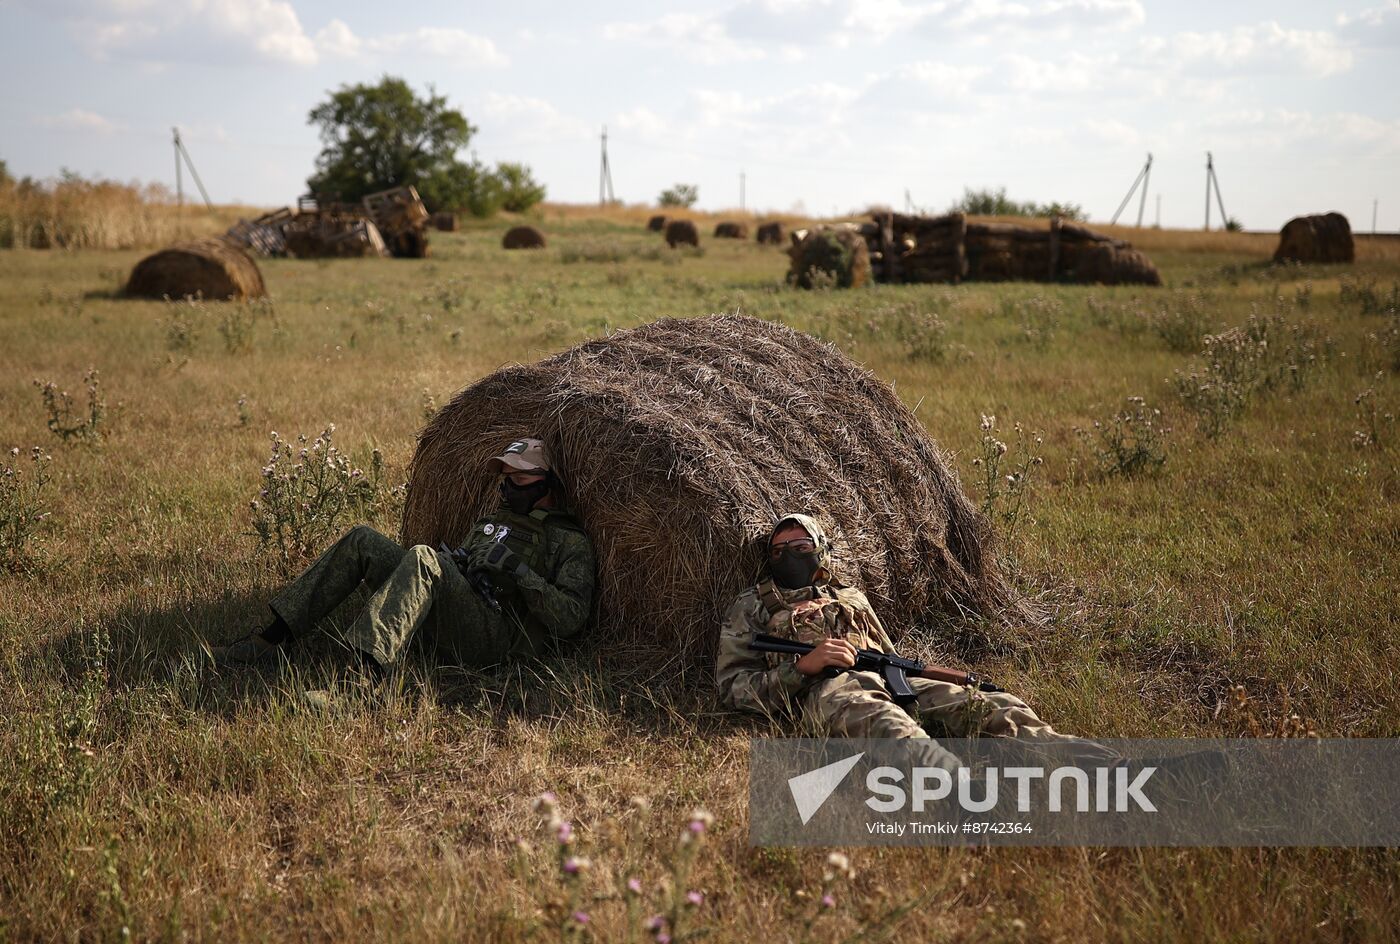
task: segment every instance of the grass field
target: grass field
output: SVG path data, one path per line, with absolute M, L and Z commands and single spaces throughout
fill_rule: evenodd
M 925 651 L 976 661 L 1063 730 L 1104 736 L 1399 735 L 1400 545 L 1399 314 L 1383 312 L 1400 277 L 1400 242 L 1361 242 L 1356 266 L 1271 268 L 1266 236 L 1124 231 L 1162 267 L 1165 289 L 985 284 L 801 293 L 782 286 L 786 257 L 776 249 L 706 239 L 702 253 L 669 253 L 630 216 L 549 211 L 549 250 L 503 254 L 500 223 L 434 236 L 431 260 L 263 261 L 272 305 L 155 303 L 117 297 L 138 252 L 0 252 L 0 442 L 27 476 L 32 444 L 51 455 L 44 524 L 0 585 L 0 940 L 178 939 L 647 940 L 640 922 L 656 912 L 711 940 L 1385 940 L 1400 926 L 1400 857 L 1388 850 L 848 850 L 856 876 L 825 879 L 827 850 L 749 848 L 746 842 L 746 742 L 766 728 L 716 710 L 705 672 L 652 685 L 589 651 L 578 659 L 480 674 L 423 667 L 400 697 L 330 718 L 298 710 L 298 691 L 324 683 L 340 664 L 327 646 L 293 668 L 216 676 L 197 667 L 198 640 L 229 638 L 252 624 L 283 574 L 253 533 L 250 509 L 275 429 L 285 438 L 336 424 L 335 443 L 359 459 L 378 447 L 400 480 L 428 408 L 497 367 L 658 317 L 738 310 L 819 334 L 889 381 L 955 459 L 970 496 L 984 499 L 984 435 L 1007 442 L 1006 471 L 1037 455 L 1024 505 L 993 499 L 1010 568 L 1051 615 L 1045 627 L 988 627 L 977 649 L 957 649 L 932 626 L 918 636 Z M 1267 363 L 1278 382 L 1244 391 L 1213 437 L 1178 395 L 1174 378 L 1199 364 L 1197 337 L 1248 322 L 1273 318 Z M 93 436 L 51 434 L 38 382 L 56 382 L 84 410 L 83 374 L 95 366 L 104 409 Z M 530 800 L 552 790 L 590 868 L 570 874 Z M 1146 400 L 1126 432 L 1157 437 L 1107 450 L 1101 434 L 1131 396 Z M 716 817 L 699 841 L 677 844 L 696 806 Z M 1141 456 L 1166 458 L 1155 473 L 1115 474 Z

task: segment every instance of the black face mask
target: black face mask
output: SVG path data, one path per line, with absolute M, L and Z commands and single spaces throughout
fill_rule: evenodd
M 798 589 L 812 585 L 815 576 L 820 565 L 818 552 L 800 553 L 785 549 L 777 560 L 770 560 L 770 571 L 776 583 L 786 589 Z
M 526 486 L 517 486 L 508 478 L 503 479 L 500 487 L 502 498 L 512 512 L 522 515 L 526 515 L 534 508 L 538 501 L 545 497 L 550 491 L 550 483 L 547 475 L 544 479 Z

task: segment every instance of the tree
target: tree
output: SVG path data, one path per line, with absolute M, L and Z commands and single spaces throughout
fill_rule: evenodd
M 698 185 L 677 183 L 672 187 L 662 191 L 658 198 L 658 205 L 665 207 L 683 207 L 688 208 L 694 205 L 698 200 Z
M 502 207 L 508 211 L 518 213 L 525 212 L 544 199 L 546 192 L 545 187 L 534 179 L 529 168 L 523 164 L 510 162 L 503 162 L 498 164 L 494 175 L 499 183 L 502 195 Z
M 477 131 L 460 112 L 447 106 L 447 100 L 429 87 L 426 97 L 419 97 L 403 79 L 385 76 L 376 84 L 345 85 L 309 112 L 308 123 L 319 126 L 323 148 L 316 160 L 316 171 L 306 182 L 313 193 L 330 193 L 345 201 L 355 201 L 367 194 L 402 185 L 415 185 L 430 210 L 466 206 L 473 201 L 473 190 L 487 173 L 480 164 L 463 162 L 457 156 Z
M 1007 197 L 1006 190 L 1003 186 L 995 190 L 990 189 L 974 190 L 965 187 L 963 197 L 950 207 L 950 212 L 960 211 L 969 215 L 1046 217 L 1057 216 L 1071 220 L 1082 221 L 1087 217 L 1080 205 L 1056 201 L 1046 204 L 1039 204 L 1033 201 L 1019 202 Z

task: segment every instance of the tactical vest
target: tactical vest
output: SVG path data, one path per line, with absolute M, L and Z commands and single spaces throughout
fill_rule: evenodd
M 855 634 L 859 639 L 858 645 L 875 645 L 875 639 L 865 614 L 844 601 L 835 591 L 827 592 L 823 610 L 835 604 L 840 613 L 835 633 L 823 627 L 823 635 L 849 638 L 850 634 Z M 755 591 L 768 616 L 768 631 L 774 634 L 790 637 L 802 642 L 817 643 L 817 638 L 808 638 L 790 623 L 784 627 L 773 625 L 773 618 L 792 609 L 792 605 L 783 600 L 773 580 L 769 578 L 756 585 Z
M 549 537 L 551 529 L 565 528 L 577 531 L 583 530 L 571 514 L 558 509 L 535 509 L 525 515 L 518 514 L 502 506 L 476 523 L 464 544 L 469 550 L 483 543 L 504 541 L 505 545 L 529 568 L 547 581 L 553 576 L 546 569 L 551 549 Z M 529 615 L 513 578 L 507 575 L 492 575 L 497 590 L 496 596 L 503 610 L 512 612 L 521 623 L 529 622 Z

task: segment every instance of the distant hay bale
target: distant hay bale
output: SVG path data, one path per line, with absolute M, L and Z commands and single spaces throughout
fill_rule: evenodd
M 766 534 L 780 513 L 807 509 L 819 515 L 837 543 L 841 577 L 862 587 L 895 636 L 968 610 L 989 617 L 1027 613 L 997 567 L 988 523 L 964 494 L 951 461 L 889 386 L 833 347 L 782 325 L 735 314 L 693 319 L 665 319 L 594 340 L 532 365 L 504 367 L 462 391 L 422 430 L 410 470 L 401 534 L 404 545 L 461 542 L 473 520 L 500 500 L 494 480 L 479 471 L 504 442 L 527 435 L 540 435 L 552 450 L 571 506 L 595 542 L 598 565 L 597 634 L 610 649 L 666 650 L 685 664 L 712 653 L 718 621 L 735 594 L 758 578 Z
M 788 239 L 784 223 L 775 221 L 762 224 L 757 228 L 756 240 L 759 244 L 770 245 L 780 245 Z
M 508 231 L 503 238 L 502 245 L 504 249 L 542 249 L 546 247 L 546 240 L 544 234 L 539 230 L 531 226 L 522 225 L 514 227 Z
M 135 266 L 125 288 L 125 295 L 136 297 L 180 299 L 197 296 L 207 300 L 231 300 L 240 301 L 265 297 L 266 293 L 264 282 L 256 263 L 240 248 L 220 238 L 209 238 L 175 245 L 148 256 Z
M 871 266 L 868 247 L 864 238 L 856 227 L 844 225 L 820 225 L 804 232 L 800 238 L 794 233 L 794 243 L 788 250 L 791 261 L 787 278 L 789 283 L 802 288 L 811 288 L 825 278 L 830 280 L 833 287 L 847 288 L 860 287 L 871 280 Z
M 450 211 L 440 211 L 432 214 L 431 218 L 431 222 L 435 229 L 446 232 L 456 232 L 459 228 L 459 223 L 457 215 Z
M 667 217 L 663 215 L 654 215 L 648 219 L 647 230 L 651 232 L 663 232 L 667 224 Z
M 674 248 L 680 245 L 699 246 L 698 230 L 694 222 L 689 220 L 671 220 L 666 223 L 665 238 L 669 247 Z
M 714 233 L 715 238 L 742 239 L 747 239 L 749 234 L 749 228 L 747 223 L 739 221 L 724 221 L 717 224 Z
M 1298 217 L 1289 221 L 1281 230 L 1279 245 L 1274 255 L 1275 262 L 1326 263 L 1352 263 L 1355 257 L 1354 241 L 1347 217 L 1339 213 L 1331 213 Z

